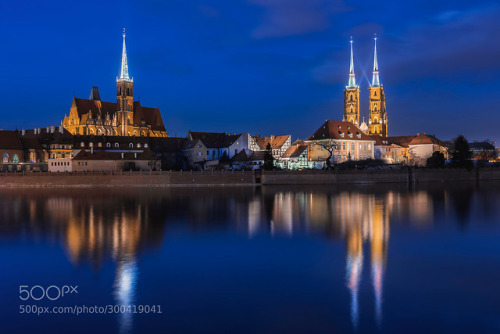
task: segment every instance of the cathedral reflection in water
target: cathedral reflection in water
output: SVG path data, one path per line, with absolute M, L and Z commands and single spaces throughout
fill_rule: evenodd
M 357 328 L 360 317 L 359 304 L 360 285 L 364 271 L 368 270 L 374 297 L 374 313 L 377 323 L 381 327 L 383 312 L 383 286 L 390 232 L 390 220 L 391 216 L 404 217 L 411 223 L 424 227 L 433 217 L 433 200 L 429 192 L 409 191 L 391 191 L 373 193 L 361 191 L 339 191 L 320 188 L 308 191 L 266 188 L 258 189 L 126 189 L 103 190 L 81 189 L 77 191 L 59 189 L 39 191 L 23 190 L 4 190 L 0 205 L 0 213 L 8 223 L 2 226 L 2 233 L 19 233 L 38 238 L 48 238 L 64 244 L 70 261 L 75 265 L 89 264 L 98 269 L 105 259 L 110 259 L 117 264 L 113 290 L 116 304 L 134 304 L 138 275 L 137 264 L 140 260 L 140 253 L 146 248 L 160 249 L 164 236 L 173 228 L 181 228 L 197 234 L 201 230 L 216 228 L 247 234 L 250 240 L 264 234 L 288 237 L 311 234 L 320 235 L 328 239 L 345 239 L 346 290 L 350 295 L 350 311 L 353 327 Z M 133 314 L 125 313 L 119 317 L 120 332 L 128 332 L 132 326 Z M 449 197 L 445 191 L 437 195 L 438 199 L 447 202 Z

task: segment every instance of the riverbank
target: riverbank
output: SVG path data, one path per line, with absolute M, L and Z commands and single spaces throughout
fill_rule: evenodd
M 481 168 L 472 170 L 460 169 L 410 169 L 388 170 L 348 170 L 324 171 L 204 171 L 175 172 L 171 171 L 155 172 L 111 172 L 61 173 L 35 172 L 27 173 L 0 173 L 0 186 L 7 187 L 49 187 L 72 186 L 153 186 L 159 187 L 228 186 L 283 185 L 325 185 L 348 184 L 369 184 L 392 183 L 411 184 L 445 182 L 472 182 L 500 180 L 500 168 Z

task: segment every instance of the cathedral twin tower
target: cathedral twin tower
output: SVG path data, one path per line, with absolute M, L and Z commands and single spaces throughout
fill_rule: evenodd
M 348 85 L 345 87 L 344 96 L 344 111 L 343 120 L 350 122 L 360 127 L 361 130 L 371 135 L 379 135 L 383 137 L 387 137 L 387 116 L 385 102 L 385 96 L 383 87 L 380 82 L 379 78 L 377 54 L 376 47 L 376 42 L 377 38 L 375 36 L 374 58 L 373 75 L 371 84 L 369 88 L 369 122 L 368 126 L 364 121 L 360 123 L 359 85 L 356 84 L 354 69 L 352 40 L 350 41 L 351 45 L 350 69 Z

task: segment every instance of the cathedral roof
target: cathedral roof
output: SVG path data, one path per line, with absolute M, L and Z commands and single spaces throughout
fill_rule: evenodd
M 338 139 L 368 140 L 374 140 L 369 136 L 363 133 L 357 126 L 350 122 L 344 121 L 335 121 L 327 120 L 315 133 L 306 139 L 309 140 Z
M 89 111 L 93 118 L 97 118 L 100 114 L 102 119 L 104 119 L 108 113 L 111 119 L 114 116 L 118 108 L 116 102 L 107 102 L 103 101 L 74 98 L 73 104 L 76 109 L 78 117 L 80 117 L 82 122 L 87 121 Z M 165 131 L 164 123 L 163 122 L 159 108 L 150 108 L 141 106 L 139 101 L 135 101 L 133 105 L 134 109 L 134 123 L 141 126 L 143 122 L 148 125 L 151 125 L 151 129 L 155 131 Z

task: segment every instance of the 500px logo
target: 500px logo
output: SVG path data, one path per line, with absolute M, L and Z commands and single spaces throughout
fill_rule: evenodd
M 61 286 L 52 285 L 45 288 L 39 285 L 35 285 L 31 287 L 27 285 L 19 285 L 19 298 L 24 301 L 31 299 L 38 301 L 46 298 L 49 300 L 54 301 L 64 297 L 70 294 L 78 294 L 78 286 L 65 285 Z

